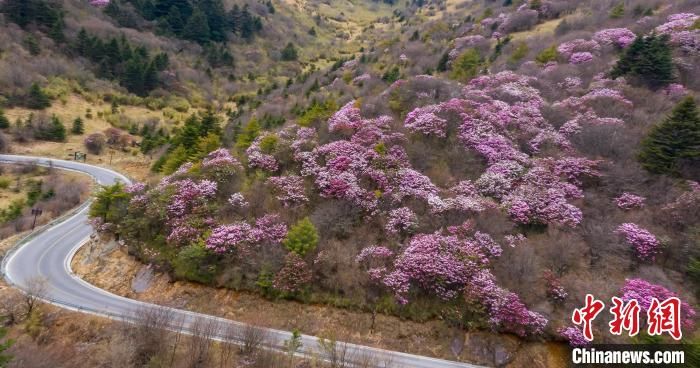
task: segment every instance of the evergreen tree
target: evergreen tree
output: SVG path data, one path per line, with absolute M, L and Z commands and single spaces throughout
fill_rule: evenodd
M 52 24 L 48 34 L 50 38 L 52 38 L 56 43 L 60 44 L 65 42 L 65 38 L 64 31 L 65 25 L 64 21 L 62 17 L 58 17 Z
M 25 105 L 30 109 L 41 110 L 51 106 L 50 100 L 48 96 L 44 92 L 39 86 L 36 82 L 31 85 L 28 96 L 27 96 Z
M 73 122 L 71 130 L 71 133 L 76 135 L 80 135 L 84 133 L 84 124 L 83 120 L 79 117 L 77 117 Z
M 89 37 L 85 28 L 81 28 L 78 34 L 77 38 L 75 42 L 74 48 L 79 55 L 85 57 L 89 56 L 90 46 L 91 42 Z
M 165 161 L 162 165 L 162 171 L 166 174 L 170 174 L 174 172 L 183 164 L 189 160 L 190 156 L 186 148 L 182 146 L 178 146 L 175 150 L 167 154 Z
M 112 223 L 117 222 L 126 215 L 127 207 L 129 200 L 129 196 L 124 190 L 124 184 L 120 183 L 109 186 L 103 186 L 98 193 L 97 193 L 89 211 L 89 216 L 92 218 L 100 218 L 106 223 Z
M 65 141 L 66 137 L 66 130 L 64 125 L 56 115 L 53 115 L 51 121 L 51 125 L 50 129 L 48 133 L 48 140 L 59 142 Z
M 390 69 L 386 72 L 383 74 L 382 79 L 388 83 L 392 83 L 399 79 L 400 77 L 400 71 L 398 66 L 394 66 L 394 67 Z
M 682 166 L 700 168 L 700 116 L 694 98 L 689 96 L 679 103 L 674 109 L 671 115 L 661 123 L 653 127 L 648 135 L 642 142 L 639 157 L 643 167 L 652 172 L 674 175 L 682 175 Z
M 319 236 L 315 226 L 313 224 L 308 217 L 305 217 L 290 228 L 286 238 L 284 239 L 283 244 L 289 251 L 293 252 L 302 257 L 317 246 L 319 240 Z
M 169 11 L 164 21 L 163 26 L 166 30 L 171 32 L 178 36 L 183 34 L 183 31 L 185 27 L 185 23 L 178 7 L 172 6 Z
M 668 35 L 663 35 L 651 34 L 651 35 L 637 37 L 633 43 L 627 48 L 616 64 L 611 72 L 611 77 L 616 78 L 626 75 L 630 75 L 638 78 L 653 90 L 669 84 L 674 80 L 671 49 L 668 43 Z
M 8 118 L 5 115 L 4 109 L 0 108 L 0 129 L 5 129 L 10 127 L 10 123 Z
M 256 118 L 252 118 L 245 126 L 242 130 L 237 136 L 236 141 L 236 147 L 242 150 L 247 149 L 258 136 L 260 132 L 261 128 Z
M 625 10 L 624 3 L 620 3 L 616 5 L 611 9 L 609 14 L 610 18 L 616 19 L 621 18 L 624 16 Z
M 281 54 L 281 60 L 286 61 L 293 61 L 298 59 L 298 54 L 296 49 L 294 45 L 293 45 L 290 41 L 282 51 Z
M 469 49 L 457 57 L 453 63 L 452 68 L 451 78 L 464 82 L 467 82 L 478 74 L 480 69 L 483 64 L 483 60 L 476 49 Z
M 192 152 L 196 145 L 197 141 L 200 136 L 200 124 L 198 120 L 196 115 L 192 114 L 186 121 L 182 129 L 176 138 L 175 141 L 177 144 L 185 148 L 187 152 Z
M 225 9 L 222 0 L 201 0 L 198 5 L 206 15 L 210 33 L 210 40 L 217 42 L 222 42 L 226 40 L 227 22 L 225 16 Z
M 41 50 L 39 43 L 37 39 L 33 34 L 29 34 L 24 40 L 24 43 L 27 49 L 32 56 L 36 56 L 40 54 Z
M 202 44 L 207 43 L 210 39 L 210 30 L 207 18 L 200 8 L 195 8 L 191 16 L 188 20 L 183 34 L 185 38 L 196 42 Z
M 449 55 L 446 51 L 441 57 L 436 68 L 437 72 L 444 72 L 448 70 Z
M 199 133 L 198 131 L 199 136 L 204 137 L 211 133 L 218 135 L 221 133 L 219 118 L 214 114 L 212 110 L 208 109 L 204 114 L 199 125 Z
M 188 19 L 192 15 L 193 11 L 192 7 L 188 0 L 155 0 L 152 11 L 153 18 L 159 18 L 166 17 L 170 11 L 172 7 L 176 7 L 181 15 L 183 19 Z

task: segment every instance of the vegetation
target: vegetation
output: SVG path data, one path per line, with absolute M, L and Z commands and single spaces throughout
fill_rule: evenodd
M 286 237 L 283 242 L 283 244 L 289 251 L 293 252 L 302 257 L 318 245 L 319 237 L 318 233 L 315 227 L 308 217 L 305 217 L 291 227 Z
M 614 78 L 626 75 L 639 78 L 648 86 L 655 89 L 665 86 L 674 81 L 674 66 L 672 60 L 671 49 L 668 43 L 669 39 L 668 35 L 661 35 L 653 34 L 646 36 L 637 38 L 626 50 L 613 69 L 610 75 Z
M 664 173 L 674 175 L 679 175 L 683 172 L 700 164 L 700 126 L 700 114 L 693 97 L 687 97 L 676 106 L 670 116 L 659 124 L 653 127 L 649 134 L 641 143 L 641 151 L 639 157 L 643 165 L 647 170 L 657 173 Z

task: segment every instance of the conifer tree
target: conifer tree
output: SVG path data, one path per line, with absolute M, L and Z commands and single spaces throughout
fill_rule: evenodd
M 73 122 L 71 130 L 71 133 L 76 135 L 80 135 L 84 133 L 84 123 L 82 119 L 83 118 L 77 117 Z
M 626 75 L 630 75 L 638 78 L 653 90 L 669 84 L 674 80 L 672 57 L 667 35 L 660 35 L 652 34 L 648 36 L 637 37 L 633 43 L 627 48 L 611 72 L 611 77 L 616 78 Z
M 210 39 L 210 30 L 207 18 L 200 8 L 195 8 L 191 16 L 188 20 L 186 24 L 185 29 L 183 34 L 185 38 L 196 42 L 202 44 L 207 43 Z
M 51 106 L 49 98 L 39 86 L 36 82 L 31 85 L 27 98 L 26 102 L 26 106 L 31 109 L 41 110 Z
M 286 238 L 284 239 L 283 244 L 289 251 L 293 252 L 302 257 L 317 246 L 319 240 L 319 236 L 315 226 L 313 224 L 308 217 L 305 217 L 290 228 Z
M 676 176 L 682 175 L 682 167 L 684 163 L 692 168 L 700 166 L 700 117 L 697 106 L 693 98 L 689 96 L 679 103 L 668 118 L 652 128 L 649 134 L 642 142 L 639 157 L 643 167 L 652 172 L 668 174 Z
M 298 58 L 298 53 L 293 43 L 289 42 L 283 50 L 282 49 L 281 55 L 281 59 L 284 61 L 290 61 L 297 60 Z
M 51 126 L 50 130 L 48 134 L 48 139 L 53 141 L 60 142 L 65 141 L 66 137 L 66 130 L 64 125 L 56 115 L 52 116 Z

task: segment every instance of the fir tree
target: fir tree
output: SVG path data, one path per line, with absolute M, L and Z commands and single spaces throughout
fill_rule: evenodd
M 203 116 L 202 115 L 201 121 L 199 125 L 199 133 L 198 131 L 199 136 L 204 137 L 211 133 L 218 135 L 221 133 L 219 118 L 214 114 L 212 110 L 207 110 Z
M 50 99 L 36 82 L 31 85 L 26 101 L 26 106 L 31 109 L 40 110 L 44 109 L 51 106 Z
M 652 172 L 674 175 L 681 175 L 684 162 L 690 167 L 700 167 L 700 116 L 694 98 L 689 96 L 679 103 L 668 118 L 652 128 L 649 134 L 642 142 L 639 157 L 643 167 Z
M 76 135 L 80 135 L 84 133 L 84 124 L 83 120 L 79 117 L 77 117 L 73 122 L 71 130 L 71 133 Z
M 53 115 L 51 121 L 51 125 L 50 129 L 48 133 L 48 140 L 56 141 L 57 142 L 61 142 L 65 141 L 66 137 L 66 130 L 64 125 L 56 115 Z
M 616 78 L 626 75 L 630 75 L 638 78 L 648 86 L 653 89 L 660 88 L 674 81 L 672 57 L 667 35 L 662 35 L 650 34 L 652 35 L 641 37 L 637 37 L 633 43 L 625 50 L 625 52 L 618 61 L 611 72 L 611 77 Z
M 89 55 L 90 48 L 91 42 L 89 37 L 85 28 L 81 28 L 75 41 L 74 48 L 78 54 L 78 55 L 86 57 Z
M 281 54 L 281 60 L 286 61 L 293 61 L 298 59 L 298 54 L 296 49 L 294 45 L 290 41 L 282 51 Z
M 200 8 L 196 8 L 193 12 L 191 17 L 188 20 L 183 34 L 185 38 L 196 42 L 202 44 L 207 43 L 210 39 L 210 30 L 207 18 Z
M 182 35 L 185 27 L 185 22 L 180 11 L 178 7 L 172 6 L 169 11 L 167 15 L 161 25 L 161 28 L 163 28 L 167 31 L 169 31 L 176 35 Z

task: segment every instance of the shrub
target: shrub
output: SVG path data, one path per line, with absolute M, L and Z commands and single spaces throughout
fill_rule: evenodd
M 9 121 L 5 115 L 4 111 L 1 107 L 0 110 L 0 129 L 4 129 L 9 128 L 10 125 Z
M 557 49 L 555 45 L 553 45 L 549 47 L 540 52 L 535 58 L 535 60 L 541 64 L 545 64 L 551 61 L 556 61 L 558 57 L 558 53 Z
M 454 60 L 452 67 L 451 78 L 459 81 L 466 82 L 477 76 L 483 64 L 483 59 L 476 49 L 468 49 Z
M 105 136 L 101 133 L 94 133 L 86 137 L 84 141 L 84 145 L 86 149 L 87 149 L 89 153 L 99 155 L 103 150 L 106 144 L 106 140 Z
M 283 242 L 283 245 L 290 251 L 302 256 L 314 249 L 317 245 L 319 240 L 319 236 L 315 226 L 313 224 L 307 216 L 290 228 L 289 232 Z
M 293 61 L 298 59 L 298 53 L 293 43 L 289 42 L 282 51 L 281 54 L 281 59 L 284 61 Z

